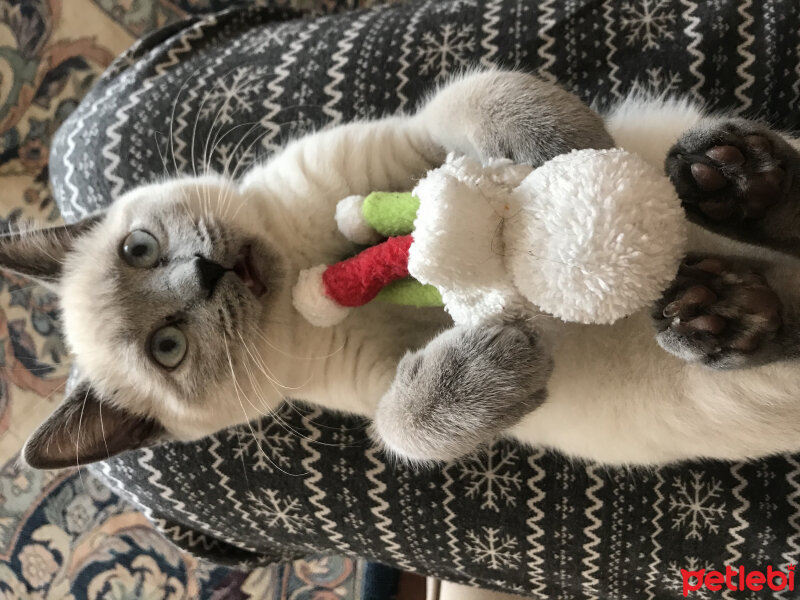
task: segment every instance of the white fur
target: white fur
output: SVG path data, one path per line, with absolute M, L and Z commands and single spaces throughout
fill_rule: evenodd
M 776 452 L 800 450 L 800 412 L 798 406 L 800 368 L 791 361 L 746 370 L 717 372 L 678 360 L 657 347 L 646 310 L 610 326 L 549 323 L 556 365 L 547 401 L 508 433 L 523 442 L 558 449 L 572 456 L 614 464 L 655 464 L 691 457 L 742 459 Z M 258 397 L 262 404 L 238 401 L 231 389 L 210 389 L 206 397 L 189 402 L 171 397 L 167 386 L 148 382 L 148 371 L 140 356 L 110 356 L 116 345 L 106 341 L 110 333 L 93 324 L 113 319 L 94 297 L 106 293 L 102 266 L 97 277 L 75 271 L 66 284 L 73 296 L 64 308 L 67 337 L 87 373 L 111 386 L 132 386 L 145 399 L 139 410 L 157 414 L 176 436 L 186 439 L 199 437 L 231 424 L 260 416 L 286 396 L 310 401 L 332 409 L 370 416 L 393 379 L 395 366 L 407 348 L 417 348 L 448 322 L 440 310 L 371 305 L 355 310 L 336 327 L 321 329 L 308 324 L 292 307 L 291 284 L 283 285 L 273 296 L 262 322 L 252 324 L 264 334 L 256 349 L 279 383 L 257 372 L 250 382 L 239 372 L 242 394 Z M 295 282 L 299 270 L 339 260 L 356 248 L 335 229 L 335 209 L 339 199 L 376 190 L 406 190 L 444 158 L 431 131 L 454 131 L 460 115 L 440 108 L 455 106 L 452 97 L 414 117 L 395 117 L 341 126 L 299 139 L 265 164 L 253 168 L 232 193 L 216 184 L 203 188 L 217 200 L 224 196 L 248 214 L 241 221 L 282 248 L 286 282 Z M 668 148 L 684 130 L 702 118 L 701 111 L 685 101 L 647 102 L 639 97 L 613 111 L 607 122 L 610 132 L 625 149 L 636 152 L 660 169 Z M 120 222 L 85 243 L 76 260 L 106 261 L 115 253 L 120 234 L 150 202 L 200 202 L 196 183 L 170 182 L 145 193 L 136 190 L 119 201 L 108 219 Z M 756 250 L 693 229 L 693 246 L 750 253 Z

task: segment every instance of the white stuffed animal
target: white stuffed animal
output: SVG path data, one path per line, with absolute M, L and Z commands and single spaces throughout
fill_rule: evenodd
M 330 326 L 342 320 L 351 308 L 371 300 L 387 283 L 410 275 L 420 282 L 437 288 L 444 306 L 457 324 L 477 324 L 515 311 L 536 308 L 564 320 L 585 323 L 611 323 L 654 303 L 674 278 L 686 247 L 686 221 L 678 196 L 668 179 L 638 156 L 620 149 L 574 151 L 554 158 L 536 169 L 500 160 L 485 165 L 466 157 L 449 157 L 444 165 L 428 173 L 411 194 L 419 201 L 411 235 L 395 237 L 335 266 L 321 266 L 302 272 L 294 291 L 294 305 L 313 325 Z M 341 231 L 356 242 L 374 241 L 376 233 L 362 214 L 363 198 L 353 196 L 340 203 L 336 219 Z

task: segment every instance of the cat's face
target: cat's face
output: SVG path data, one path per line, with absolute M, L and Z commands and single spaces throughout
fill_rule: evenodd
M 48 280 L 60 296 L 64 332 L 82 380 L 73 393 L 27 443 L 24 458 L 34 466 L 45 468 L 92 461 L 164 438 L 193 439 L 242 420 L 242 413 L 217 404 L 220 397 L 232 399 L 248 381 L 241 369 L 249 353 L 255 352 L 262 324 L 282 282 L 282 257 L 265 235 L 261 215 L 220 178 L 176 180 L 138 188 L 118 199 L 105 215 L 90 226 L 71 227 L 60 243 L 38 247 L 59 262 L 46 277 L 39 257 L 39 274 L 12 263 L 12 269 Z M 0 265 L 4 254 L 11 255 L 13 247 L 0 252 Z M 27 261 L 37 258 L 31 249 Z

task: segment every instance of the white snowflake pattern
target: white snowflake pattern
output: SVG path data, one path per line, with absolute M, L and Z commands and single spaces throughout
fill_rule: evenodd
M 253 110 L 268 79 L 260 70 L 244 67 L 237 67 L 232 73 L 218 79 L 214 87 L 205 94 L 201 102 L 200 117 L 214 122 L 219 126 L 234 124 L 234 117 L 238 111 L 249 111 Z
M 717 533 L 719 529 L 718 519 L 723 517 L 726 513 L 724 502 L 717 502 L 722 486 L 718 480 L 711 478 L 710 482 L 704 482 L 701 472 L 690 471 L 691 478 L 688 482 L 681 477 L 676 477 L 672 484 L 677 493 L 671 495 L 669 508 L 670 512 L 674 512 L 673 521 L 673 526 L 688 529 L 687 538 L 699 540 L 703 539 L 703 532 Z
M 681 74 L 659 66 L 645 69 L 647 76 L 647 81 L 644 83 L 638 79 L 634 82 L 632 90 L 635 92 L 643 92 L 649 94 L 673 94 L 679 92 L 682 81 Z
M 449 2 L 440 2 L 431 7 L 432 14 L 441 13 L 457 14 L 461 11 L 471 9 L 475 9 L 477 6 L 477 0 L 452 0 Z
M 262 518 L 268 527 L 280 527 L 286 531 L 293 534 L 309 530 L 313 522 L 311 515 L 297 498 L 274 489 L 262 488 L 261 494 L 257 494 L 252 491 L 248 491 L 247 496 L 253 504 L 252 510 L 256 516 Z
M 459 479 L 468 481 L 466 494 L 467 498 L 481 498 L 481 508 L 499 512 L 501 502 L 506 506 L 515 506 L 517 501 L 516 492 L 520 490 L 522 481 L 517 465 L 518 453 L 516 448 L 505 445 L 496 445 L 489 450 L 488 455 L 485 459 L 477 456 L 466 459 L 459 464 L 460 471 Z
M 487 565 L 491 569 L 497 570 L 508 568 L 515 568 L 519 564 L 521 557 L 517 540 L 510 535 L 500 535 L 500 529 L 491 527 L 482 527 L 482 533 L 471 530 L 467 530 L 467 539 L 466 548 L 468 553 L 472 555 L 476 562 Z
M 249 426 L 232 429 L 227 434 L 229 441 L 236 441 L 237 445 L 234 451 L 234 458 L 238 460 L 247 458 L 255 461 L 248 466 L 257 471 L 265 470 L 273 473 L 277 470 L 285 470 L 291 467 L 290 450 L 294 448 L 300 434 L 291 430 L 286 426 L 279 423 L 274 419 L 262 419 L 252 423 L 252 432 Z
M 675 12 L 661 0 L 637 0 L 622 4 L 622 16 L 620 22 L 623 29 L 627 30 L 626 42 L 630 45 L 634 45 L 639 42 L 644 42 L 644 49 L 659 49 L 661 39 L 674 39 L 674 32 L 676 17 Z
M 215 163 L 219 172 L 230 174 L 237 174 L 242 173 L 246 170 L 248 166 L 253 164 L 258 158 L 255 146 L 260 139 L 259 135 L 250 133 L 245 139 L 234 142 L 216 143 L 209 150 L 208 164 Z M 244 128 L 240 128 L 242 135 L 248 131 Z M 224 140 L 229 137 L 223 132 Z
M 683 594 L 683 575 L 680 570 L 697 571 L 701 569 L 710 570 L 714 570 L 714 567 L 708 564 L 702 565 L 697 557 L 687 557 L 681 564 L 671 560 L 667 565 L 667 568 L 663 575 L 663 583 L 664 587 L 678 594 Z M 702 587 L 698 590 L 694 590 L 691 594 L 693 598 L 704 600 L 711 598 L 709 591 L 706 587 Z M 689 583 L 696 585 L 697 583 L 696 578 L 690 576 Z
M 283 46 L 289 36 L 287 34 L 296 34 L 296 28 L 290 28 L 280 27 L 273 27 L 259 28 L 255 34 L 250 35 L 248 39 L 242 44 L 241 51 L 242 55 L 258 55 L 263 54 L 274 48 Z
M 469 53 L 473 51 L 475 43 L 472 28 L 468 26 L 456 26 L 451 23 L 445 23 L 440 29 L 439 37 L 434 32 L 428 31 L 423 33 L 418 55 L 423 61 L 419 72 L 424 75 L 430 75 L 435 74 L 435 79 L 440 80 L 447 76 L 455 67 L 464 67 L 469 65 Z

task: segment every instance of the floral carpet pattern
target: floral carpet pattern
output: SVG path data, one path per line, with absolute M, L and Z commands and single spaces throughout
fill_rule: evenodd
M 149 525 L 148 520 L 85 473 L 74 471 L 38 473 L 20 465 L 16 456 L 26 436 L 59 403 L 68 368 L 66 352 L 58 330 L 56 299 L 50 292 L 12 274 L 0 273 L 0 599 L 140 599 L 249 598 L 333 600 L 359 598 L 363 563 L 339 557 L 325 557 L 246 572 L 201 563 L 168 543 Z M 0 0 L 0 233 L 29 220 L 43 226 L 61 223 L 48 186 L 48 155 L 51 136 L 104 69 L 141 34 L 193 13 L 225 8 L 233 3 L 215 0 Z M 375 4 L 370 0 L 275 0 L 271 3 L 307 12 L 325 12 Z

